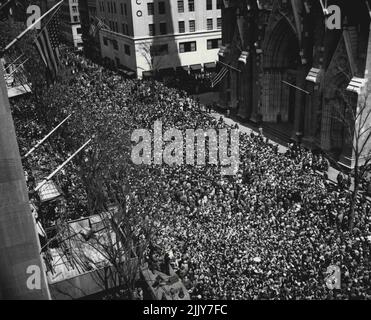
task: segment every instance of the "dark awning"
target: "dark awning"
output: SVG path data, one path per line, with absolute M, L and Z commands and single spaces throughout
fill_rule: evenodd
M 196 65 L 191 65 L 190 67 L 191 71 L 200 71 L 202 69 L 202 65 L 200 64 L 194 64 Z
M 204 69 L 211 70 L 209 69 L 214 69 L 216 68 L 216 64 L 215 62 L 211 62 L 209 63 L 205 63 L 204 65 Z
M 143 77 L 152 77 L 153 75 L 153 71 L 144 71 L 143 73 Z
M 159 72 L 161 74 L 167 75 L 172 74 L 174 73 L 174 69 L 172 68 L 162 68 L 164 69 L 160 69 Z
M 175 69 L 178 71 L 184 71 L 188 72 L 189 71 L 189 67 L 187 66 L 179 66 Z
M 118 71 L 123 74 L 130 77 L 135 75 L 135 71 L 134 73 L 133 71 L 121 68 L 119 68 Z

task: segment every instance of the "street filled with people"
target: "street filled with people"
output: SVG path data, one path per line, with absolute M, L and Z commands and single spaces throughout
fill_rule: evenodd
M 124 201 L 135 222 L 130 226 L 138 239 L 145 238 L 147 245 L 145 252 L 149 264 L 155 264 L 166 255 L 193 299 L 371 299 L 371 224 L 370 203 L 361 195 L 356 203 L 353 231 L 349 231 L 351 195 L 348 184 L 333 184 L 326 179 L 327 164 L 323 157 L 294 145 L 287 154 L 280 153 L 276 145 L 260 134 L 248 134 L 240 132 L 240 166 L 235 176 L 221 176 L 219 166 L 207 164 L 205 166 L 134 165 L 130 157 L 133 143 L 129 140 L 134 129 L 152 129 L 156 120 L 162 121 L 164 128 L 190 129 L 229 128 L 222 119 L 215 118 L 184 91 L 168 87 L 158 81 L 126 79 L 73 53 L 66 53 L 63 62 L 69 76 L 51 85 L 38 97 L 30 96 L 11 101 L 20 150 L 23 155 L 54 127 L 70 114 L 71 118 L 38 149 L 23 161 L 31 197 L 39 207 L 39 216 L 45 228 L 54 225 L 62 219 L 73 219 L 101 212 L 110 204 Z M 53 179 L 63 192 L 63 201 L 41 204 L 33 188 L 90 138 L 92 143 Z M 329 289 L 327 270 L 329 266 L 339 266 L 341 271 L 340 289 Z

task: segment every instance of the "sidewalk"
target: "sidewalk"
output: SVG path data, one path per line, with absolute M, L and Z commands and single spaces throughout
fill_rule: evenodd
M 260 133 L 249 126 L 248 124 L 240 122 L 225 116 L 226 115 L 213 111 L 212 111 L 211 115 L 217 119 L 223 118 L 224 122 L 229 125 L 233 126 L 237 123 L 241 132 L 243 132 L 249 134 L 252 132 L 256 134 Z M 329 179 L 330 180 L 334 183 L 337 184 L 337 176 L 340 172 L 338 170 L 330 166 L 328 171 L 328 175 Z M 271 140 L 269 141 L 275 145 L 278 145 L 278 149 L 280 153 L 285 153 L 288 149 L 287 147 L 278 143 Z

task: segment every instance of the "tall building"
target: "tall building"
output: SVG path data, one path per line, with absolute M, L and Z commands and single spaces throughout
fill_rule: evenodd
M 2 61 L 0 59 L 0 240 L 0 268 L 1 272 L 0 281 L 0 299 L 36 299 L 51 299 L 40 254 L 41 249 L 36 230 L 35 222 L 30 209 L 27 189 L 12 116 L 7 93 L 6 84 L 4 80 Z
M 97 22 L 97 0 L 79 0 L 79 8 L 81 24 L 82 37 L 84 50 L 84 54 L 88 57 L 95 61 L 101 58 L 100 49 L 99 33 L 97 29 L 93 29 Z
M 366 83 L 368 82 L 371 59 L 370 16 L 368 2 L 362 0 L 348 1 L 289 0 L 225 0 L 222 11 L 223 23 L 223 44 L 219 54 L 220 60 L 229 66 L 220 88 L 223 103 L 232 107 L 241 118 L 260 123 L 277 134 L 301 140 L 309 147 L 321 149 L 350 169 L 354 164 L 353 140 L 347 137 L 347 129 L 336 117 L 337 110 L 346 108 L 346 103 L 350 103 L 353 109 L 364 99 Z
M 106 24 L 107 28 L 102 29 L 100 33 L 100 40 L 102 57 L 108 59 L 117 66 L 121 66 L 134 72 L 140 77 L 149 73 L 157 71 L 182 67 L 196 72 L 202 68 L 215 67 L 219 45 L 221 44 L 221 1 L 217 0 L 128 0 L 120 0 L 104 1 L 100 0 L 97 4 L 97 15 Z
M 79 0 L 65 0 L 62 6 L 61 23 L 61 32 L 63 37 L 66 42 L 78 50 L 82 50 L 82 33 L 80 20 L 79 7 Z

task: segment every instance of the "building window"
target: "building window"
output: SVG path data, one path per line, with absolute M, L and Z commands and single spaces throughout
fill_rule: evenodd
M 150 51 L 152 56 L 160 56 L 167 55 L 168 53 L 168 44 L 164 44 L 162 45 L 155 45 L 151 46 Z
M 178 13 L 184 13 L 184 2 L 183 0 L 179 0 L 178 3 Z
M 123 7 L 123 3 L 121 3 L 120 6 L 121 15 L 125 14 L 124 13 Z
M 122 24 L 122 32 L 124 35 L 128 35 L 129 34 L 128 29 L 128 25 L 126 24 Z
M 72 11 L 75 13 L 77 13 L 77 7 L 76 6 L 72 6 Z
M 115 15 L 117 12 L 116 8 L 116 4 L 114 1 L 113 6 Z
M 207 19 L 207 30 L 213 30 L 213 19 L 211 18 L 212 19 Z
M 165 2 L 161 1 L 163 2 L 159 2 L 158 5 L 159 10 L 159 14 L 162 15 L 166 13 L 165 4 Z
M 151 36 L 155 36 L 156 34 L 155 29 L 155 25 L 153 24 L 149 24 L 149 35 Z
M 130 46 L 125 44 L 124 47 L 124 51 L 126 55 L 130 56 L 131 55 L 131 51 Z
M 165 23 L 160 23 L 160 34 L 164 35 L 167 34 L 167 24 Z
M 191 32 L 195 32 L 196 28 L 195 27 L 195 20 L 190 20 L 189 23 L 189 31 Z
M 124 7 L 124 12 L 127 17 L 128 12 L 127 11 L 127 5 L 125 2 Z
M 179 33 L 185 33 L 185 22 L 183 21 L 179 21 L 178 24 L 179 29 Z
M 79 20 L 78 16 L 73 16 L 73 21 L 75 22 L 79 22 Z
M 105 46 L 108 46 L 108 39 L 105 37 L 103 37 L 103 42 Z
M 221 9 L 222 7 L 222 0 L 217 0 L 217 9 Z
M 222 29 L 222 18 L 217 18 L 217 29 Z
M 150 16 L 154 15 L 154 3 L 152 2 L 153 3 L 149 3 L 147 4 L 148 14 Z
M 188 9 L 190 12 L 194 12 L 195 10 L 194 0 L 188 0 Z
M 112 42 L 114 50 L 118 50 L 118 44 L 117 40 L 112 40 Z
M 220 48 L 222 45 L 222 39 L 209 39 L 211 40 L 207 40 L 207 49 L 210 50 Z
M 212 9 L 212 4 L 213 0 L 206 0 L 206 6 L 207 10 L 212 10 L 213 8 Z
M 184 42 L 179 44 L 179 52 L 182 53 L 189 52 L 193 52 L 197 51 L 197 49 L 196 42 L 194 41 L 192 42 Z

